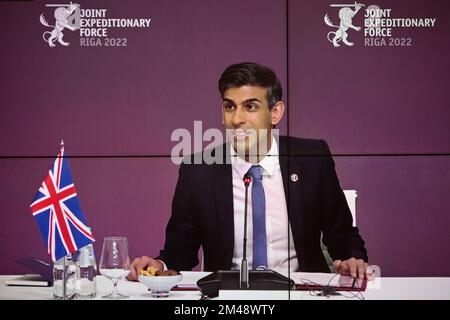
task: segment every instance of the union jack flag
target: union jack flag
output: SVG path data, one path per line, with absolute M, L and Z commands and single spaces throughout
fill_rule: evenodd
M 82 212 L 75 187 L 73 183 L 67 159 L 64 156 L 64 145 L 61 141 L 61 149 L 56 159 L 47 176 L 39 189 L 30 206 L 33 215 L 36 219 L 49 253 L 53 261 L 55 261 L 95 241 L 90 229 Z

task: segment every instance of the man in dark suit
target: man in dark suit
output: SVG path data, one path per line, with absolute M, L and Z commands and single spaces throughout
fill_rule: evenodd
M 204 255 L 204 269 L 208 271 L 238 269 L 242 258 L 245 193 L 243 178 L 249 178 L 251 194 L 248 201 L 248 240 L 247 253 L 250 268 L 264 267 L 281 271 L 330 272 L 320 246 L 321 234 L 338 272 L 362 278 L 367 275 L 367 252 L 357 228 L 352 226 L 352 217 L 337 177 L 329 148 L 325 141 L 276 136 L 274 128 L 283 118 L 285 106 L 281 99 L 282 91 L 279 81 L 271 69 L 257 63 L 242 63 L 228 67 L 219 80 L 219 90 L 223 99 L 222 114 L 229 142 L 202 156 L 213 156 L 216 161 L 188 164 L 195 157 L 187 159 L 180 167 L 178 180 L 172 204 L 172 214 L 166 229 L 166 243 L 158 258 L 144 257 L 134 259 L 129 279 L 135 281 L 140 270 L 149 266 L 163 269 L 190 270 L 198 264 L 198 251 L 201 245 Z

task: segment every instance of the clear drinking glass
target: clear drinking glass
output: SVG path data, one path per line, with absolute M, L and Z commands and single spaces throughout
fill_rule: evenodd
M 128 246 L 128 241 L 126 237 L 104 237 L 99 269 L 101 274 L 112 280 L 114 285 L 114 289 L 112 293 L 102 297 L 109 299 L 125 299 L 129 297 L 118 292 L 117 287 L 117 283 L 124 278 L 130 273 L 130 262 Z

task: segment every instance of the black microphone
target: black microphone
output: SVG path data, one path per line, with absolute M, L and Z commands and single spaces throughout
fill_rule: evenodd
M 249 282 L 249 276 L 248 265 L 246 257 L 247 241 L 247 221 L 248 199 L 248 188 L 251 181 L 251 177 L 249 173 L 246 173 L 243 178 L 245 189 L 245 194 L 244 225 L 243 248 L 243 256 L 241 264 L 240 275 L 240 289 L 248 289 L 250 285 Z
M 291 290 L 295 288 L 295 284 L 293 280 L 278 273 L 272 270 L 248 270 L 247 257 L 246 259 L 247 236 L 247 220 L 248 198 L 248 188 L 251 181 L 250 175 L 248 173 L 244 175 L 245 197 L 244 227 L 243 248 L 243 257 L 240 270 L 218 270 L 198 280 L 197 285 L 203 295 L 210 298 L 218 296 L 220 290 L 235 290 L 239 289 L 244 290 Z

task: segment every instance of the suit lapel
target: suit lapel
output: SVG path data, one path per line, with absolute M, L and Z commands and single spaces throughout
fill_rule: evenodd
M 297 241 L 302 237 L 303 231 L 303 213 L 301 200 L 302 190 L 301 167 L 300 160 L 297 155 L 294 155 L 289 145 L 289 137 L 280 137 L 280 154 L 279 158 L 284 187 L 289 220 L 294 240 L 294 243 L 297 253 L 302 254 L 301 242 Z M 303 259 L 298 259 L 301 264 Z
M 220 225 L 219 227 L 222 233 L 220 236 L 225 250 L 226 259 L 225 261 L 229 262 L 229 267 L 231 268 L 234 246 L 234 219 L 233 196 L 232 175 L 232 171 L 230 163 L 225 161 L 225 164 L 214 164 L 215 179 L 213 180 L 213 184 L 215 207 L 216 212 Z M 223 146 L 226 148 L 227 144 Z M 226 155 L 225 151 L 223 155 Z M 226 156 L 224 156 L 225 160 Z
M 279 140 L 280 145 L 279 148 L 279 157 L 280 167 L 282 175 L 284 190 L 285 190 L 286 198 L 288 198 L 288 190 L 289 186 L 288 185 L 289 181 L 288 178 L 289 166 L 287 152 L 288 152 L 287 143 L 287 138 L 285 137 L 280 137 Z

